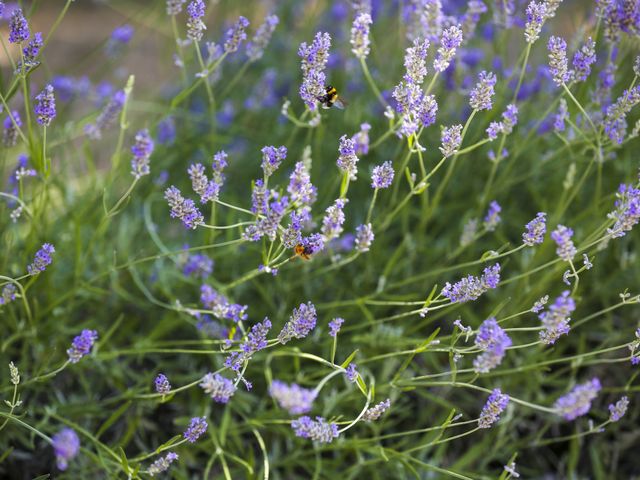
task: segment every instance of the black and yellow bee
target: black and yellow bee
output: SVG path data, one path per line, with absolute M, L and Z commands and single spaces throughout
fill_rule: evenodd
M 294 252 L 296 256 L 298 256 L 305 260 L 309 260 L 311 258 L 312 252 L 301 244 L 297 244 L 294 248 Z
M 331 85 L 327 85 L 325 88 L 325 95 L 316 97 L 321 104 L 324 109 L 328 109 L 334 106 L 340 109 L 345 109 L 345 102 L 340 98 L 336 88 Z

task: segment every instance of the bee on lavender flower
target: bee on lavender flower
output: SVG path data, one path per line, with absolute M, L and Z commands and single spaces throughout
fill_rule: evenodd
M 295 255 L 305 260 L 310 260 L 312 253 L 313 253 L 311 249 L 301 244 L 298 244 L 294 247 L 294 251 Z M 330 107 L 325 107 L 328 108 Z
M 325 87 L 325 95 L 320 96 L 316 97 L 321 104 L 323 109 L 328 109 L 334 106 L 340 109 L 344 109 L 346 105 L 346 102 L 340 98 L 336 88 L 330 84 Z

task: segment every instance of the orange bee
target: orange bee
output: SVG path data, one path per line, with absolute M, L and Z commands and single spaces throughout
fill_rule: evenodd
M 294 252 L 296 256 L 298 256 L 305 260 L 309 260 L 311 258 L 312 252 L 306 247 L 301 244 L 297 244 L 294 248 Z

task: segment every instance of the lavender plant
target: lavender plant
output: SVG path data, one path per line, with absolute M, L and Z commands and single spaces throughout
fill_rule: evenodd
M 640 8 L 635 0 L 410 0 L 390 3 L 379 0 L 261 1 L 53 2 L 0 2 L 0 114 L 3 129 L 0 156 L 0 317 L 4 331 L 0 347 L 0 478 L 332 478 L 631 478 L 638 473 L 634 442 L 639 406 L 640 326 L 638 322 L 640 186 L 637 152 L 640 140 Z

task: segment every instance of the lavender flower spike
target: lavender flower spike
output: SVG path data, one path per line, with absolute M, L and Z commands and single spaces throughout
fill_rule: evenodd
M 130 148 L 134 158 L 131 161 L 132 174 L 136 179 L 140 179 L 142 176 L 149 175 L 150 171 L 149 164 L 149 160 L 154 148 L 154 143 L 147 129 L 145 129 L 138 132 L 135 137 L 135 144 Z
M 156 392 L 164 395 L 170 392 L 171 388 L 170 383 L 168 379 L 164 374 L 161 373 L 156 376 L 154 383 Z
M 187 7 L 187 12 L 189 17 L 187 21 L 187 38 L 195 42 L 199 42 L 202 39 L 206 26 L 202 20 L 205 14 L 205 5 L 203 0 L 192 0 Z
M 42 245 L 41 249 L 37 251 L 35 255 L 34 260 L 29 266 L 28 264 L 27 270 L 29 275 L 36 275 L 46 270 L 46 267 L 52 263 L 52 256 L 55 251 L 54 246 L 48 243 Z
M 614 404 L 610 404 L 608 407 L 610 414 L 609 420 L 612 422 L 618 422 L 625 414 L 627 410 L 629 404 L 629 400 L 627 396 L 623 396 Z
M 36 98 L 37 103 L 35 107 L 36 119 L 39 124 L 46 127 L 50 125 L 52 121 L 56 116 L 56 107 L 53 87 L 51 85 L 47 85 L 42 92 L 37 95 Z
M 295 415 L 303 414 L 309 412 L 316 397 L 316 394 L 314 390 L 301 387 L 294 383 L 290 385 L 284 382 L 277 380 L 273 380 L 269 392 L 272 397 L 277 401 L 278 405 L 289 413 Z
M 497 80 L 495 75 L 491 72 L 482 71 L 479 75 L 479 80 L 475 87 L 471 92 L 470 97 L 470 104 L 471 108 L 478 111 L 489 110 L 492 108 L 492 98 L 494 94 L 494 87 Z
M 277 15 L 270 15 L 265 18 L 264 22 L 257 30 L 251 41 L 247 43 L 246 49 L 247 55 L 250 61 L 256 61 L 262 57 L 265 49 L 269 43 L 275 29 L 279 22 L 279 19 Z
M 500 389 L 494 389 L 488 399 L 481 412 L 478 422 L 479 428 L 490 428 L 495 422 L 499 420 L 501 414 L 509 403 L 509 396 L 502 393 Z
M 640 220 L 640 189 L 635 188 L 631 185 L 620 184 L 616 195 L 615 210 L 607 215 L 609 219 L 616 220 L 614 224 L 608 231 L 612 238 L 618 238 L 623 236 L 633 228 Z
M 463 34 L 459 25 L 454 25 L 444 30 L 440 42 L 440 46 L 437 51 L 437 55 L 434 61 L 434 69 L 438 72 L 444 72 L 449 66 L 456 53 L 457 48 L 459 48 L 463 40 Z
M 68 462 L 77 455 L 80 449 L 80 441 L 78 436 L 74 430 L 70 428 L 64 428 L 52 437 L 52 444 L 56 458 L 57 468 L 62 471 L 66 470 L 68 466 Z
M 522 235 L 523 243 L 528 246 L 533 246 L 537 244 L 541 244 L 543 242 L 546 231 L 546 213 L 542 212 L 539 212 L 534 219 L 529 222 L 526 226 L 526 231 Z
M 9 26 L 10 30 L 9 37 L 9 43 L 20 43 L 28 39 L 30 35 L 29 25 L 21 9 L 17 7 L 13 12 L 10 21 Z
M 179 458 L 177 454 L 173 452 L 169 452 L 167 455 L 156 460 L 151 464 L 147 470 L 147 473 L 152 477 L 169 469 L 171 464 Z
M 563 260 L 568 262 L 571 261 L 577 252 L 577 250 L 571 239 L 574 233 L 573 230 L 563 225 L 558 225 L 556 229 L 551 233 L 551 237 L 557 245 L 556 254 Z
M 544 23 L 547 17 L 547 8 L 546 3 L 531 1 L 526 9 L 526 23 L 524 33 L 525 38 L 527 43 L 532 44 L 538 39 Z
M 292 421 L 292 427 L 296 436 L 309 439 L 321 443 L 331 443 L 333 439 L 338 437 L 339 433 L 337 424 L 333 423 L 327 423 L 325 419 L 317 416 L 315 421 L 306 415 L 296 420 Z
M 501 206 L 495 200 L 490 203 L 489 208 L 485 217 L 483 221 L 483 225 L 486 231 L 494 231 L 501 221 L 500 213 L 501 211 Z
M 208 425 L 205 417 L 195 417 L 191 419 L 189 426 L 183 435 L 186 440 L 191 443 L 195 443 L 201 435 L 207 431 Z
M 557 339 L 561 336 L 567 334 L 570 330 L 569 322 L 571 313 L 576 309 L 575 303 L 568 290 L 563 292 L 561 296 L 557 297 L 554 302 L 547 311 L 542 312 L 539 317 L 545 330 L 539 332 L 539 336 L 542 342 L 546 344 L 554 344 Z
M 362 418 L 364 421 L 369 422 L 374 421 L 380 418 L 383 413 L 390 408 L 391 404 L 390 399 L 386 399 L 386 400 L 366 410 Z
M 511 339 L 499 325 L 495 318 L 489 318 L 481 324 L 474 344 L 484 352 L 473 361 L 474 369 L 477 373 L 486 373 L 500 364 L 506 353 L 506 349 L 513 344 Z
M 443 127 L 441 134 L 441 147 L 439 148 L 444 158 L 445 157 L 449 157 L 456 153 L 461 144 L 462 140 L 461 133 L 463 128 L 462 125 L 454 125 L 450 127 Z
M 369 38 L 369 31 L 372 19 L 369 13 L 360 13 L 355 19 L 351 31 L 351 41 L 352 51 L 357 58 L 364 60 L 368 56 L 370 51 L 369 46 L 370 43 Z
M 441 294 L 447 298 L 453 303 L 462 303 L 474 300 L 478 298 L 484 293 L 490 289 L 495 289 L 498 285 L 500 278 L 500 264 L 496 264 L 491 267 L 486 267 L 483 272 L 483 275 L 479 278 L 469 275 L 452 285 L 448 281 L 442 290 Z
M 344 319 L 338 317 L 329 322 L 328 327 L 329 325 L 329 335 L 335 338 L 340 330 L 343 323 L 344 323 Z
M 372 180 L 371 187 L 375 189 L 385 189 L 391 186 L 394 178 L 394 170 L 391 161 L 385 161 L 384 163 L 373 168 L 372 176 Z
M 197 228 L 200 225 L 204 224 L 204 218 L 191 199 L 185 199 L 181 194 L 180 190 L 174 186 L 170 186 L 165 192 L 164 197 L 167 201 L 171 209 L 171 218 L 178 218 L 182 221 L 186 228 L 193 229 Z
M 278 341 L 283 344 L 285 344 L 293 338 L 297 338 L 298 339 L 306 337 L 315 327 L 317 318 L 315 306 L 310 301 L 306 304 L 300 304 L 299 308 L 294 310 L 288 322 L 287 322 L 278 336 Z
M 238 50 L 240 45 L 247 37 L 245 30 L 249 25 L 249 21 L 245 17 L 241 16 L 239 18 L 232 28 L 229 29 L 226 34 L 226 40 L 224 44 L 224 49 L 225 53 L 232 53 Z
M 67 351 L 70 363 L 76 363 L 80 361 L 80 359 L 89 354 L 95 342 L 98 338 L 98 333 L 94 330 L 83 329 L 81 333 L 73 339 L 71 346 Z
M 556 85 L 560 86 L 566 82 L 567 82 L 570 77 L 568 70 L 568 62 L 566 52 L 567 46 L 565 40 L 560 37 L 551 36 L 548 43 L 549 57 L 549 65 L 551 74 Z
M 337 165 L 342 172 L 349 175 L 350 180 L 355 180 L 357 173 L 357 164 L 359 160 L 355 151 L 355 143 L 353 139 L 343 135 L 340 139 L 339 151 L 340 155 L 337 161 Z
M 601 384 L 598 378 L 594 378 L 587 382 L 576 386 L 567 394 L 561 397 L 555 402 L 554 407 L 563 418 L 570 421 L 575 419 L 588 413 L 591 407 L 591 403 L 596 397 L 601 388 Z
M 236 391 L 236 387 L 232 381 L 224 377 L 219 374 L 207 373 L 203 378 L 199 385 L 215 402 L 226 404 Z
M 284 146 L 277 147 L 269 146 L 265 146 L 261 151 L 263 155 L 262 166 L 263 171 L 265 176 L 268 177 L 272 175 L 286 158 L 287 152 L 287 148 Z
M 375 237 L 373 232 L 371 223 L 367 223 L 356 227 L 356 233 L 355 248 L 357 252 L 363 253 L 369 251 L 371 245 Z

